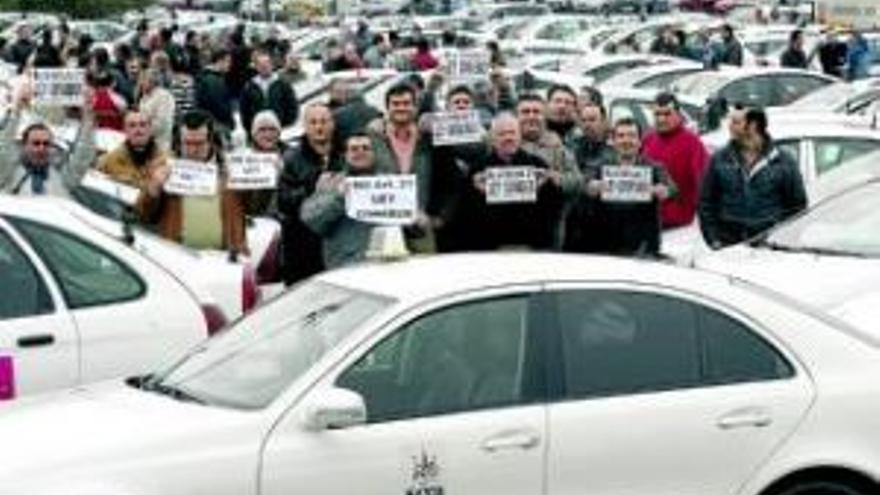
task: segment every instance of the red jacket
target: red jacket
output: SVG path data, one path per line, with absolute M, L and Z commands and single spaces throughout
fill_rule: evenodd
M 94 90 L 93 105 L 93 110 L 95 114 L 96 123 L 96 127 L 100 129 L 111 129 L 119 131 L 123 131 L 123 124 L 125 108 L 124 101 L 121 96 L 116 95 L 110 88 L 97 88 Z
M 418 52 L 412 56 L 411 62 L 415 69 L 419 71 L 423 71 L 433 69 L 439 65 L 439 61 L 429 52 Z
M 693 222 L 698 204 L 700 184 L 709 160 L 709 155 L 699 136 L 682 125 L 676 130 L 668 134 L 660 135 L 655 131 L 646 136 L 643 143 L 643 155 L 648 159 L 663 165 L 677 188 L 677 195 L 661 204 L 662 223 L 664 228 L 684 226 Z

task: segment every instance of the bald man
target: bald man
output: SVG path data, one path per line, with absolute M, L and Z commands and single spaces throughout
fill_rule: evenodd
M 541 158 L 522 150 L 522 138 L 519 121 L 513 114 L 505 112 L 500 114 L 493 119 L 490 130 L 491 146 L 486 155 L 471 165 L 474 204 L 473 249 L 505 249 L 553 250 L 558 248 L 557 241 L 558 223 L 562 205 L 562 195 L 558 179 L 551 172 L 547 163 Z M 488 183 L 493 173 L 514 167 L 523 167 L 528 171 L 525 181 L 507 186 L 528 188 L 533 177 L 536 193 L 534 198 L 510 200 L 496 197 L 492 190 L 496 185 Z
M 279 211 L 282 216 L 282 236 L 283 256 L 281 270 L 285 284 L 289 285 L 322 271 L 324 267 L 320 237 L 305 226 L 300 219 L 300 212 L 303 201 L 314 193 L 316 184 L 323 175 L 342 171 L 343 160 L 339 152 L 334 146 L 335 122 L 330 108 L 323 104 L 311 104 L 304 111 L 305 134 L 299 147 L 285 154 L 284 165 L 279 181 L 278 200 Z

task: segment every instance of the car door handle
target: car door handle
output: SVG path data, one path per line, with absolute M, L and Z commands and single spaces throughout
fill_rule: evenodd
M 768 411 L 763 409 L 749 408 L 731 412 L 719 418 L 717 422 L 717 426 L 724 430 L 747 427 L 760 428 L 768 426 L 772 423 L 772 418 Z
M 537 433 L 529 431 L 516 431 L 501 433 L 485 440 L 481 445 L 482 449 L 490 453 L 502 450 L 520 449 L 525 450 L 536 447 L 540 442 L 540 438 Z
M 50 334 L 38 334 L 18 338 L 17 345 L 20 348 L 29 348 L 47 346 L 54 344 L 55 340 L 54 336 Z

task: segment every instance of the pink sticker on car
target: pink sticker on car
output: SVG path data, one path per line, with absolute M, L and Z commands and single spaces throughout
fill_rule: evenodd
M 16 394 L 15 381 L 15 374 L 13 357 L 9 356 L 0 356 L 0 401 L 14 399 Z

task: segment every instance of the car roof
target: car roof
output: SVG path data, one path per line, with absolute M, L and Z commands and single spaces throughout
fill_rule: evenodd
M 546 282 L 606 281 L 636 280 L 648 284 L 663 284 L 672 280 L 699 285 L 727 281 L 724 277 L 695 270 L 687 270 L 659 262 L 631 259 L 565 254 L 537 253 L 468 253 L 421 257 L 417 256 L 395 262 L 368 262 L 322 274 L 318 278 L 329 283 L 410 302 L 424 301 L 457 293 L 515 285 L 531 285 Z
M 712 95 L 731 82 L 741 79 L 758 76 L 802 75 L 827 80 L 831 82 L 836 81 L 833 77 L 809 70 L 778 67 L 741 67 L 723 66 L 715 70 L 703 71 L 685 76 L 673 85 L 673 91 L 686 91 L 699 96 L 707 97 Z M 694 82 L 702 80 L 701 84 L 693 84 Z

